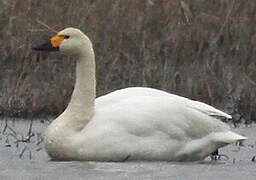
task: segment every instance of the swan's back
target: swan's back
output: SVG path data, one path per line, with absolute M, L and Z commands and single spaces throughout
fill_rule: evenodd
M 155 97 L 161 97 L 163 98 L 168 97 L 174 103 L 182 103 L 188 107 L 195 109 L 209 115 L 214 116 L 219 116 L 224 117 L 229 119 L 233 118 L 231 116 L 207 104 L 198 101 L 194 101 L 184 97 L 168 93 L 164 91 L 151 88 L 137 87 L 130 87 L 132 88 L 127 88 L 119 90 L 117 90 L 104 96 L 102 96 L 96 99 L 96 103 L 98 107 L 103 106 L 125 100 L 126 99 L 135 98 L 140 96 Z

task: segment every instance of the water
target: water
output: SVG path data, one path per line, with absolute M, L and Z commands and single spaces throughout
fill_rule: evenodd
M 217 162 L 212 162 L 208 159 L 202 162 L 188 162 L 184 163 L 172 162 L 134 162 L 114 163 L 92 162 L 64 162 L 50 161 L 43 148 L 43 144 L 41 140 L 43 132 L 49 122 L 42 123 L 38 120 L 33 122 L 31 130 L 29 130 L 30 125 L 30 121 L 17 120 L 14 122 L 8 121 L 8 128 L 6 124 L 3 119 L 0 123 L 0 180 L 42 180 L 46 179 L 63 180 L 105 179 L 114 180 L 120 179 L 151 180 L 165 179 L 192 180 L 217 180 L 221 179 L 244 180 L 256 180 L 256 170 L 255 172 L 256 162 L 251 161 L 256 154 L 256 124 L 249 127 L 242 126 L 233 130 L 250 138 L 245 142 L 243 146 L 230 145 L 221 149 L 220 153 L 229 156 L 228 160 L 224 159 Z M 17 139 L 21 140 L 25 141 L 28 139 L 32 142 L 21 142 L 17 143 Z

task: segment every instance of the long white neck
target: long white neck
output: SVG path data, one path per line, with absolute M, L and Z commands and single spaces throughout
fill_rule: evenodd
M 95 67 L 95 60 L 94 53 L 92 48 L 86 49 L 78 56 L 76 68 L 76 80 L 74 90 L 69 104 L 65 111 L 58 119 L 60 119 L 61 123 L 67 127 L 71 130 L 75 131 L 79 131 L 85 127 L 90 120 L 94 114 L 94 106 L 96 94 L 96 90 Z

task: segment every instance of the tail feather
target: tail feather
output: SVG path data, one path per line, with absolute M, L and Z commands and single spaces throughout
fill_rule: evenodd
M 197 110 L 201 112 L 210 116 L 217 116 L 224 117 L 230 119 L 232 119 L 232 115 L 231 117 L 230 115 L 215 108 L 207 104 L 197 101 L 190 101 L 190 103 L 188 104 L 190 108 L 196 109 Z
M 248 138 L 246 137 L 245 137 L 231 131 L 226 131 L 228 132 L 220 132 L 214 133 L 213 139 L 215 142 L 227 144 L 233 143 L 237 141 L 245 140 Z

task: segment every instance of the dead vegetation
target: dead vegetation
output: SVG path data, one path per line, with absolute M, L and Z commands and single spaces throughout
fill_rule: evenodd
M 29 159 L 31 160 L 35 154 L 43 149 L 43 134 L 39 131 L 38 130 L 34 131 L 33 121 L 35 120 L 31 119 L 30 122 L 22 122 L 23 126 L 20 126 L 21 123 L 17 121 L 23 121 L 21 120 L 10 118 L 5 118 L 5 120 L 1 121 L 0 124 L 0 135 L 1 145 L 6 148 L 10 148 L 10 150 L 15 151 L 17 155 L 20 159 Z M 20 128 L 22 129 L 23 130 L 27 129 L 26 131 L 22 132 L 21 132 Z M 42 123 L 44 122 L 40 121 L 38 121 L 37 124 Z M 21 127 L 26 126 L 28 127 L 26 128 L 21 128 Z M 16 126 L 17 122 L 19 124 Z
M 0 114 L 7 116 L 33 117 L 59 114 L 65 107 L 69 99 L 74 83 L 74 62 L 68 60 L 61 55 L 50 53 L 37 53 L 30 50 L 32 46 L 50 38 L 57 31 L 69 26 L 73 26 L 82 29 L 93 41 L 96 53 L 97 73 L 97 91 L 99 96 L 115 89 L 131 86 L 145 86 L 157 88 L 205 102 L 225 110 L 235 116 L 235 121 L 256 120 L 256 63 L 255 59 L 256 53 L 255 45 L 256 41 L 256 2 L 244 0 L 200 0 L 196 1 L 182 0 L 139 0 L 85 0 L 65 1 L 57 0 L 53 1 L 27 0 L 22 1 L 14 0 L 0 0 L 0 95 Z

